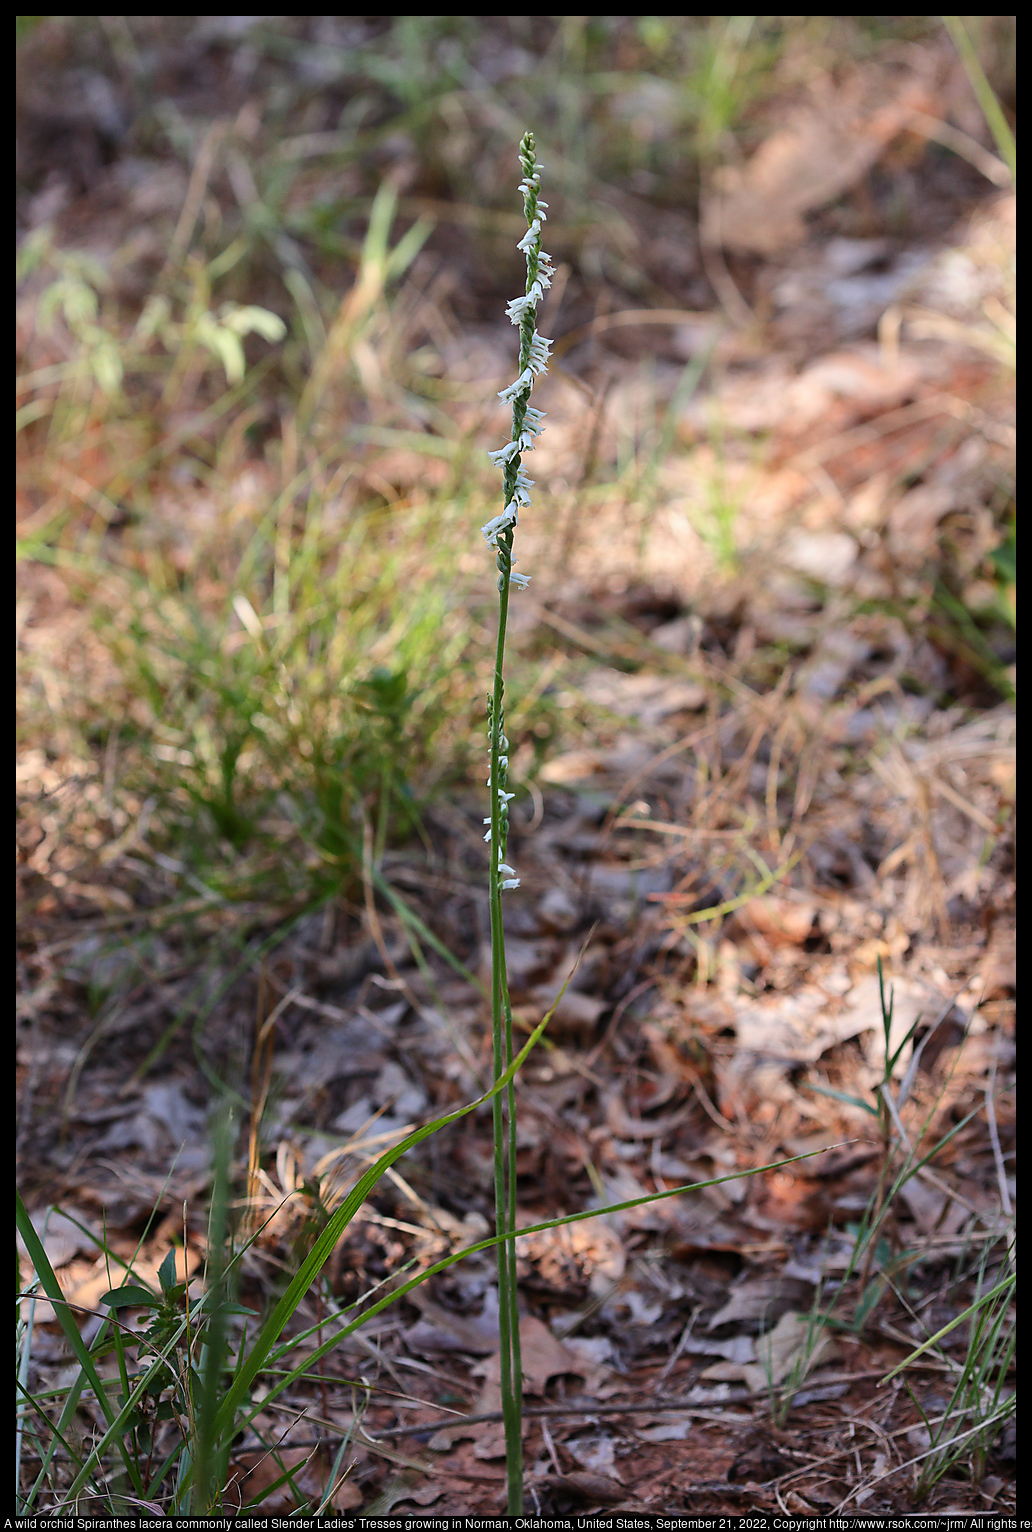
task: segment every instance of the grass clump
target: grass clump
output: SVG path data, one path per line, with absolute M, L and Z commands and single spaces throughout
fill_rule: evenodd
M 405 1153 L 506 1090 L 548 1026 L 553 1006 L 485 1096 L 421 1127 L 388 1150 L 358 1179 L 323 1225 L 287 1286 L 251 1337 L 245 1327 L 229 1341 L 230 1318 L 251 1313 L 233 1302 L 230 1281 L 249 1243 L 235 1250 L 218 1224 L 227 1187 L 233 1123 L 229 1116 L 216 1144 L 216 1179 L 206 1288 L 199 1302 L 188 1300 L 186 1284 L 177 1278 L 174 1253 L 160 1268 L 156 1290 L 138 1285 L 130 1263 L 122 1262 L 127 1278 L 101 1299 L 112 1316 L 87 1347 L 21 1198 L 17 1197 L 17 1226 L 36 1277 L 18 1297 L 30 1301 L 29 1321 L 19 1324 L 19 1463 L 24 1443 L 30 1440 L 41 1462 L 33 1486 L 17 1496 L 24 1515 L 32 1513 L 42 1495 L 54 1494 L 61 1509 L 103 1506 L 107 1515 L 138 1507 L 178 1514 L 257 1507 L 282 1481 L 266 1486 L 259 1498 L 240 1506 L 226 1503 L 226 1471 L 231 1443 L 276 1397 L 300 1381 L 318 1377 L 312 1369 L 349 1336 L 417 1286 L 467 1257 L 514 1241 L 512 1229 L 455 1252 L 406 1281 L 391 1280 L 386 1297 L 370 1292 L 337 1313 L 362 1312 L 326 1339 L 324 1321 L 287 1337 L 287 1327 L 347 1228 L 381 1178 Z M 48 1398 L 34 1394 L 24 1381 L 32 1342 L 32 1304 L 40 1290 L 49 1300 L 79 1367 L 55 1422 L 47 1415 Z M 736 1176 L 680 1187 L 520 1228 L 523 1236 L 608 1214 L 618 1213 L 736 1178 Z M 106 1427 L 87 1449 L 66 1432 L 85 1393 L 98 1405 Z M 144 1332 L 127 1332 L 117 1315 L 128 1308 L 143 1309 L 151 1322 Z M 517 1456 L 509 1460 L 510 1507 L 523 1501 Z M 57 1444 L 74 1471 L 49 1489 Z M 285 1365 L 291 1350 L 314 1337 L 318 1342 L 298 1367 Z M 176 1428 L 171 1447 L 166 1434 L 161 1456 L 156 1455 L 155 1428 L 170 1421 Z M 107 1378 L 97 1366 L 97 1357 L 115 1356 L 117 1376 Z M 508 1417 L 519 1421 L 518 1384 L 510 1384 Z M 109 1470 L 116 1455 L 125 1475 L 114 1488 Z M 128 1349 L 138 1350 L 137 1372 L 129 1374 Z M 299 1492 L 295 1510 L 316 1510 Z

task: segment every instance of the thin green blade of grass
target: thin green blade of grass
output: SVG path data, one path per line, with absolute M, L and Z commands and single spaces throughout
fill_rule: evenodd
M 200 1394 L 194 1443 L 195 1474 L 190 1503 L 181 1508 L 190 1511 L 197 1505 L 208 1511 L 221 1496 L 227 1473 L 230 1437 L 219 1434 L 217 1423 L 223 1372 L 228 1356 L 226 1325 L 227 1275 L 224 1258 L 228 1234 L 229 1174 L 232 1161 L 233 1129 L 233 1110 L 224 1102 L 214 1132 L 215 1177 L 208 1224 L 209 1292 L 213 1293 L 211 1321 L 206 1328 L 200 1366 Z
M 1012 1293 L 1015 1285 L 1015 1279 L 1012 1273 L 998 1282 L 990 1291 L 975 1301 L 946 1325 L 941 1328 L 917 1347 L 898 1365 L 878 1381 L 878 1388 L 889 1382 L 931 1348 L 939 1345 L 944 1337 L 1002 1295 Z
M 23 1510 L 29 1513 L 44 1482 L 51 1463 L 59 1446 L 67 1453 L 69 1461 L 74 1464 L 80 1460 L 67 1430 L 76 1413 L 82 1393 L 87 1381 L 85 1373 L 80 1371 L 68 1387 L 59 1418 L 55 1423 L 46 1413 L 42 1406 L 20 1377 L 16 1379 L 16 1385 L 21 1395 L 38 1417 L 50 1439 L 45 1448 L 40 1448 L 40 1464 L 35 1481 L 20 1505 Z
M 126 1409 L 117 1412 L 110 1399 L 104 1383 L 69 1311 L 68 1306 L 42 1243 L 29 1217 L 20 1193 L 16 1189 L 16 1226 L 44 1291 L 53 1305 L 56 1317 L 79 1365 L 88 1380 L 112 1433 L 116 1422 L 126 1415 Z M 123 1464 L 138 1494 L 144 1491 L 137 1467 L 127 1450 L 124 1442 L 119 1439 L 118 1445 Z
M 308 1355 L 303 1364 L 286 1375 L 268 1392 L 263 1394 L 261 1403 L 255 1406 L 255 1414 L 283 1390 L 304 1377 L 309 1367 L 328 1353 L 349 1335 L 425 1281 L 440 1274 L 467 1257 L 496 1247 L 503 1241 L 511 1242 L 523 1236 L 544 1232 L 590 1219 L 624 1212 L 691 1192 L 779 1169 L 854 1142 L 850 1140 L 826 1149 L 814 1150 L 795 1157 L 701 1182 L 688 1184 L 598 1208 L 594 1208 L 518 1228 L 503 1235 L 495 1235 L 450 1254 L 380 1300 Z M 272 1366 L 283 1360 L 298 1343 L 319 1332 L 317 1324 L 269 1353 L 268 1365 Z
M 422 1126 L 383 1154 L 357 1182 L 323 1227 L 311 1250 L 256 1337 L 249 1355 L 238 1371 L 220 1406 L 215 1425 L 216 1433 L 221 1437 L 231 1425 L 240 1402 L 268 1358 L 273 1345 L 332 1252 L 341 1235 L 383 1175 L 401 1156 L 447 1125 L 459 1120 L 493 1098 L 509 1084 L 542 1035 L 565 990 L 565 984 L 562 991 L 512 1063 L 482 1096 L 453 1112 L 437 1118 Z
M 107 1429 L 94 1444 L 71 1484 L 63 1492 L 65 1503 L 72 1503 L 111 1447 L 116 1447 L 125 1462 L 128 1475 L 138 1495 L 142 1495 L 143 1489 L 138 1466 L 128 1452 L 125 1440 L 126 1428 L 156 1377 L 165 1370 L 169 1358 L 174 1354 L 188 1328 L 189 1320 L 185 1318 L 143 1374 L 120 1408 L 115 1409 L 96 1369 L 93 1355 L 86 1347 L 70 1314 L 70 1306 L 64 1297 L 45 1251 L 28 1216 L 20 1195 L 16 1190 L 16 1222 L 42 1286 L 53 1304 L 59 1321 L 80 1366 L 80 1378 L 88 1382 L 108 1422 Z M 177 1454 L 184 1448 L 181 1444 L 173 1450 Z M 67 1405 L 62 1420 L 68 1414 Z

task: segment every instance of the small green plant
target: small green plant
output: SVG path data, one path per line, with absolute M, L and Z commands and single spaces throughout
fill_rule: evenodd
M 100 1300 L 114 1314 L 125 1308 L 151 1310 L 150 1325 L 140 1333 L 138 1343 L 141 1353 L 162 1354 L 167 1347 L 175 1348 L 178 1340 L 178 1326 L 188 1284 L 177 1277 L 174 1249 L 170 1249 L 158 1271 L 159 1294 L 130 1281 L 104 1295 Z M 152 1421 L 172 1418 L 178 1408 L 184 1411 L 188 1408 L 190 1394 L 187 1378 L 162 1361 L 162 1365 L 150 1376 L 145 1388 L 143 1404 L 132 1417 L 129 1428 L 134 1432 L 143 1425 L 149 1431 Z M 119 1348 L 120 1332 L 115 1329 L 116 1339 L 107 1340 L 93 1347 L 93 1355 L 99 1356 Z M 140 1376 L 126 1375 L 123 1402 L 128 1398 L 131 1386 L 140 1381 Z M 165 1403 L 157 1402 L 166 1390 L 172 1397 Z
M 283 320 L 265 308 L 228 301 L 213 309 L 213 284 L 222 273 L 218 261 L 206 266 L 195 257 L 188 266 L 188 287 L 174 300 L 159 292 L 148 299 L 130 336 L 120 338 L 111 315 L 102 314 L 102 297 L 113 285 L 109 272 L 89 253 L 63 250 L 54 245 L 50 228 L 45 225 L 27 238 L 17 260 L 20 281 L 40 270 L 56 272 L 37 302 L 36 324 L 42 334 L 55 334 L 59 318 L 75 343 L 74 357 L 21 380 L 21 390 L 32 393 L 59 383 L 65 411 L 70 411 L 61 428 L 68 434 L 115 401 L 127 408 L 124 387 L 127 377 L 149 373 L 155 340 L 172 359 L 164 390 L 165 404 L 180 406 L 193 399 L 200 382 L 213 363 L 221 368 L 231 389 L 244 382 L 246 367 L 243 340 L 254 333 L 274 345 L 287 334 Z M 17 415 L 18 430 L 47 413 L 46 392 L 39 392 Z M 103 401 L 92 399 L 96 389 Z
M 808 1082 L 811 1090 L 861 1110 L 877 1120 L 881 1151 L 878 1178 L 867 1208 L 855 1231 L 856 1243 L 849 1275 L 862 1258 L 861 1295 L 854 1322 L 859 1332 L 887 1286 L 883 1278 L 871 1283 L 873 1267 L 884 1272 L 894 1253 L 886 1231 L 899 1191 L 943 1146 L 964 1124 L 960 1124 L 920 1158 L 916 1157 L 924 1136 L 924 1127 L 918 1132 L 916 1145 L 911 1148 L 899 1114 L 911 1094 L 924 1049 L 952 1007 L 952 1001 L 914 1049 L 903 1078 L 894 1094 L 894 1074 L 907 1046 L 912 1043 L 921 1024 L 920 1014 L 894 1046 L 893 1041 L 894 990 L 886 992 L 880 956 L 877 964 L 882 1032 L 882 1077 L 874 1093 L 873 1103 L 857 1095 Z M 903 1153 L 897 1159 L 897 1146 Z
M 1014 1410 L 1016 1400 L 1007 1380 L 1014 1362 L 1015 1341 L 1013 1249 L 1008 1250 L 1005 1273 L 990 1284 L 986 1280 L 987 1253 L 996 1241 L 990 1240 L 984 1248 L 977 1281 L 978 1296 L 961 1314 L 921 1344 L 880 1382 L 886 1383 L 930 1350 L 952 1380 L 952 1393 L 944 1412 L 930 1419 L 908 1383 L 907 1387 L 924 1423 L 928 1445 L 917 1461 L 923 1463 L 912 1494 L 916 1505 L 923 1502 L 936 1482 L 963 1459 L 976 1483 L 983 1477 L 989 1448 L 1002 1423 Z M 901 1248 L 894 1221 L 895 1203 L 903 1189 L 977 1113 L 975 1108 L 929 1149 L 924 1147 L 928 1121 L 918 1127 L 913 1144 L 900 1116 L 911 1094 L 924 1049 L 953 1006 L 950 1002 L 916 1045 L 898 1086 L 894 1086 L 895 1071 L 907 1046 L 913 1042 L 921 1024 L 920 1016 L 893 1045 L 894 992 L 886 992 L 880 958 L 878 968 L 884 1066 L 873 1104 L 856 1095 L 812 1085 L 812 1089 L 863 1110 L 877 1119 L 881 1149 L 878 1177 L 862 1219 L 850 1229 L 855 1242 L 841 1288 L 859 1272 L 859 1292 L 852 1316 L 852 1331 L 861 1334 L 884 1297 L 892 1291 L 908 1307 L 897 1278 L 922 1257 L 920 1248 Z M 941 1346 L 945 1336 L 965 1322 L 969 1326 L 966 1352 L 959 1365 Z M 832 1323 L 833 1300 L 820 1323 Z
M 929 1443 L 912 1496 L 915 1505 L 923 1503 L 936 1483 L 958 1464 L 966 1463 L 972 1481 L 978 1485 L 985 1475 L 989 1450 L 1003 1423 L 1016 1412 L 1016 1391 L 1010 1380 L 1016 1354 L 1016 1277 L 1013 1244 L 1007 1252 L 1005 1271 L 990 1285 L 986 1285 L 985 1256 L 979 1274 L 977 1299 L 960 1314 L 923 1343 L 880 1382 L 885 1383 L 911 1365 L 923 1353 L 932 1352 L 952 1380 L 952 1392 L 941 1415 L 930 1419 L 908 1382 L 908 1391 L 920 1414 Z M 960 1362 L 950 1358 L 942 1343 L 950 1332 L 965 1324 L 968 1328 L 967 1346 Z
M 817 1286 L 809 1311 L 805 1314 L 789 1311 L 782 1315 L 774 1327 L 757 1341 L 756 1351 L 758 1366 L 767 1394 L 773 1423 L 779 1430 L 784 1426 L 796 1395 L 808 1374 L 822 1361 L 832 1344 L 828 1336 L 828 1317 L 821 1307 L 821 1289 Z

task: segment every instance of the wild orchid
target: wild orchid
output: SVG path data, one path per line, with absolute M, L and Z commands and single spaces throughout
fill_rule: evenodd
M 540 197 L 541 168 L 537 161 L 533 133 L 527 132 L 520 143 L 521 182 L 527 231 L 516 247 L 526 256 L 526 293 L 508 303 L 507 315 L 520 332 L 519 376 L 498 395 L 513 410 L 510 440 L 488 456 L 503 471 L 504 509 L 482 527 L 482 534 L 495 553 L 498 572 L 499 612 L 493 693 L 488 699 L 491 811 L 485 836 L 491 847 L 489 876 L 492 948 L 493 1075 L 497 1081 L 513 1062 L 512 1017 L 507 983 L 501 893 L 518 888 L 520 880 L 506 860 L 509 805 L 515 795 L 507 790 L 509 742 L 505 736 L 503 662 L 510 589 L 526 589 L 530 576 L 513 571 L 513 543 L 520 510 L 529 507 L 533 482 L 522 468 L 522 453 L 532 451 L 545 413 L 529 405 L 535 378 L 546 373 L 551 343 L 536 330 L 536 310 L 555 273 L 550 257 L 540 246 L 547 205 Z M 515 1247 L 511 1234 L 516 1228 L 516 1123 L 514 1082 L 511 1078 L 505 1092 L 494 1095 L 495 1196 L 498 1251 L 501 1382 L 506 1435 L 510 1513 L 522 1510 L 522 1387 Z

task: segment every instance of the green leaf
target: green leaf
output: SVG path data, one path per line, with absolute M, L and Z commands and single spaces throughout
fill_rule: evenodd
M 168 1294 L 178 1283 L 174 1248 L 170 1248 L 162 1262 L 158 1272 L 158 1278 L 163 1292 Z
M 859 1097 L 828 1087 L 820 1086 L 804 1080 L 803 1086 L 807 1089 L 861 1109 L 877 1119 L 879 1115 L 878 1110 L 870 1104 Z
M 145 1307 L 156 1308 L 161 1306 L 161 1300 L 148 1290 L 137 1285 L 128 1285 L 107 1292 L 98 1301 L 113 1309 L 132 1307 Z

